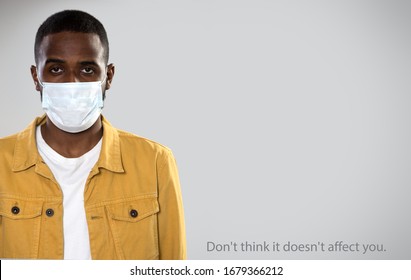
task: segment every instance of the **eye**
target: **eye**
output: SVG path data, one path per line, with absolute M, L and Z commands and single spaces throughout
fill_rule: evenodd
M 57 66 L 50 68 L 50 72 L 53 74 L 58 74 L 63 72 L 63 69 L 60 67 Z
M 94 69 L 90 67 L 86 67 L 81 70 L 82 73 L 86 74 L 90 75 L 88 74 L 92 74 L 94 73 Z

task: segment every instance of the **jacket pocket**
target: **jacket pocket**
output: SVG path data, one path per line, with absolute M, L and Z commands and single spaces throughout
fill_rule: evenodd
M 0 256 L 3 258 L 18 258 L 22 259 L 33 258 L 37 258 L 38 254 L 40 235 L 41 218 L 43 206 L 43 202 L 29 199 L 19 198 L 14 199 L 12 198 L 3 199 L 0 199 L 0 242 L 1 246 L 0 251 Z
M 155 259 L 159 257 L 158 241 L 157 218 L 157 214 L 159 210 L 158 200 L 154 197 L 145 198 L 130 200 L 114 204 L 106 205 L 106 209 L 108 216 L 110 228 L 114 241 L 117 254 L 120 259 Z

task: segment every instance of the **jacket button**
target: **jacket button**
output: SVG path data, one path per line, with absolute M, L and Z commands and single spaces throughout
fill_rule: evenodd
M 46 214 L 48 217 L 52 217 L 54 214 L 54 210 L 52 209 L 48 209 L 46 210 Z
M 133 209 L 130 211 L 130 215 L 132 218 L 136 218 L 138 215 L 138 214 L 137 210 Z
M 15 206 L 11 208 L 11 212 L 16 215 L 19 214 L 20 210 L 19 207 Z

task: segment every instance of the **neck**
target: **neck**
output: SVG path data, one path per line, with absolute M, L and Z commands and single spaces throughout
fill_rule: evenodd
M 101 118 L 100 118 L 88 129 L 82 132 L 76 133 L 69 133 L 59 129 L 47 118 L 46 123 L 41 127 L 41 131 L 43 138 L 48 145 L 54 150 L 61 155 L 67 158 L 75 158 L 79 157 L 83 155 L 92 149 L 100 140 L 103 134 L 103 130 Z

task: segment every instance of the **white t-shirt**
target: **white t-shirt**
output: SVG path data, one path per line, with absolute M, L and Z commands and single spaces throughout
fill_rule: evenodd
M 52 149 L 44 140 L 42 136 L 40 126 L 37 126 L 36 139 L 38 151 L 45 162 L 52 172 L 55 178 L 59 184 L 63 194 L 63 218 L 64 240 L 64 259 L 91 259 L 90 247 L 88 229 L 84 206 L 84 192 L 85 184 L 90 172 L 97 161 L 101 150 L 102 139 L 92 150 L 78 158 L 65 158 Z

